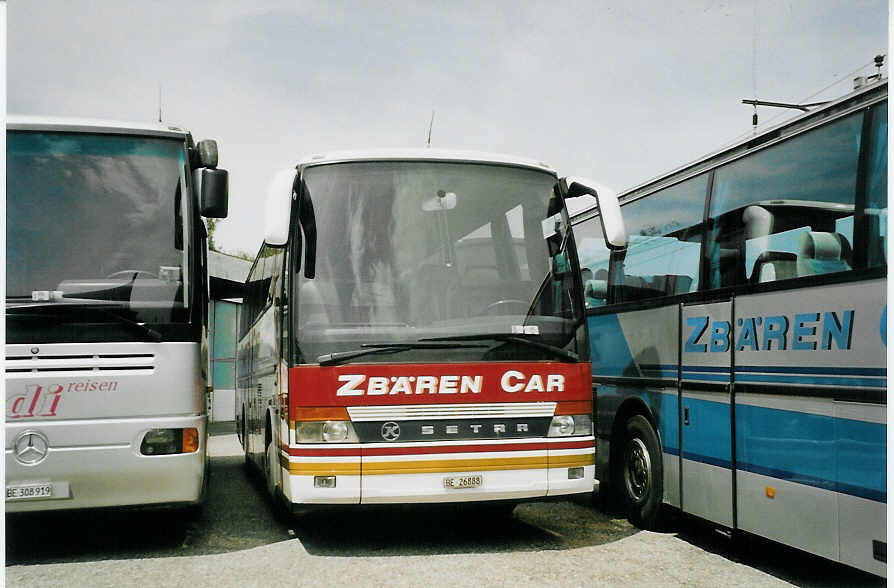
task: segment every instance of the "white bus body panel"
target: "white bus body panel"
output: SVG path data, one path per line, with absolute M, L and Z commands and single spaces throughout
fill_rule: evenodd
M 593 492 L 595 476 L 594 448 L 502 452 L 498 451 L 441 454 L 424 452 L 427 447 L 419 446 L 420 454 L 393 456 L 338 457 L 300 457 L 292 462 L 292 468 L 314 470 L 314 462 L 322 465 L 312 475 L 290 474 L 288 452 L 282 452 L 281 471 L 284 480 L 283 493 L 287 502 L 298 504 L 348 504 L 461 502 L 523 499 Z M 591 464 L 583 466 L 582 478 L 568 479 L 568 466 L 525 468 L 510 465 L 512 460 L 536 460 L 548 465 L 550 457 L 554 459 L 578 459 Z M 482 485 L 476 488 L 450 489 L 444 486 L 445 477 L 481 475 Z M 314 488 L 314 475 L 335 475 L 337 485 L 333 488 Z M 491 469 L 490 460 L 501 460 L 502 466 L 510 469 Z M 364 445 L 371 449 L 389 446 L 378 444 Z M 359 450 L 356 446 L 341 445 L 340 448 Z M 404 468 L 410 473 L 389 473 Z M 339 473 L 345 471 L 357 473 L 346 475 Z M 587 441 L 586 437 L 572 439 Z M 313 445 L 318 448 L 327 446 Z
M 193 343 L 79 343 L 6 346 L 6 416 L 5 439 L 6 486 L 31 482 L 52 482 L 55 496 L 49 499 L 19 499 L 5 502 L 8 512 L 196 502 L 201 498 L 206 452 L 205 390 L 200 374 L 199 344 Z M 145 456 L 139 452 L 146 431 L 157 428 L 191 428 L 199 429 L 199 449 L 191 454 Z M 46 458 L 33 465 L 20 464 L 14 453 L 16 439 L 28 430 L 44 435 L 48 443 Z

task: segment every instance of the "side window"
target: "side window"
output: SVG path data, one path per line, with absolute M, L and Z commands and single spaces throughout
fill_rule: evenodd
M 260 251 L 246 283 L 246 294 L 243 307 L 245 318 L 243 333 L 247 332 L 270 301 L 270 273 L 273 269 L 272 259 L 269 255 L 276 250 L 265 246 Z
M 868 160 L 866 183 L 867 204 L 864 212 L 867 249 L 866 253 L 867 267 L 886 266 L 887 236 L 887 164 L 888 154 L 887 101 L 873 107 L 871 111 L 871 127 L 867 138 Z
M 239 320 L 240 328 L 240 339 L 248 332 L 256 314 L 253 303 L 254 301 L 252 284 L 256 283 L 260 265 L 260 258 L 257 258 L 246 280 L 243 302 L 240 308 L 240 316 Z
M 283 248 L 271 248 L 267 248 L 268 258 L 267 256 L 265 267 L 268 291 L 265 302 L 265 306 L 271 303 L 275 299 L 279 298 L 282 286 L 281 282 L 282 272 Z
M 699 266 L 704 204 L 708 183 L 708 174 L 703 174 L 624 205 L 621 210 L 628 230 L 629 242 L 624 264 L 623 275 L 618 277 L 619 284 L 614 300 L 624 302 L 695 292 L 699 286 Z
M 710 288 L 750 283 L 759 283 L 850 270 L 853 261 L 854 209 L 862 114 L 855 114 L 755 153 L 717 169 L 715 173 L 710 215 L 711 220 L 706 255 Z
M 592 216 L 584 220 L 577 221 L 573 226 L 574 239 L 577 245 L 578 256 L 581 269 L 581 276 L 585 294 L 585 308 L 595 308 L 606 304 L 610 252 L 605 245 L 604 236 L 599 216 Z

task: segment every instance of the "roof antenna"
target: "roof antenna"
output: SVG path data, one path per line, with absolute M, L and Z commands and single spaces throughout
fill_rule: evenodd
M 434 109 L 431 116 L 426 145 L 427 148 L 430 148 L 431 142 L 431 137 L 433 122 L 435 114 L 435 113 Z
M 158 89 L 158 122 L 161 123 L 162 121 L 162 86 L 159 82 Z
M 757 98 L 757 53 L 758 19 L 758 11 L 757 0 L 753 0 L 753 25 L 752 48 L 752 81 L 754 100 L 754 110 L 752 118 L 753 132 L 757 135 L 758 123 Z

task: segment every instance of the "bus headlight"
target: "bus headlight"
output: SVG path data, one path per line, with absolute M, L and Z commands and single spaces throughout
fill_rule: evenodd
M 592 435 L 592 419 L 590 414 L 582 414 L 580 415 L 558 415 L 553 417 L 549 428 L 548 437 L 587 436 Z
M 199 437 L 197 428 L 170 428 L 168 429 L 153 429 L 146 432 L 139 448 L 142 455 L 166 455 L 197 452 L 199 445 Z
M 357 443 L 359 440 L 350 421 L 307 421 L 305 422 L 295 422 L 295 429 L 296 442 L 301 443 Z
M 325 442 L 342 442 L 346 440 L 349 434 L 349 423 L 342 421 L 327 421 L 323 423 L 322 430 L 322 437 Z

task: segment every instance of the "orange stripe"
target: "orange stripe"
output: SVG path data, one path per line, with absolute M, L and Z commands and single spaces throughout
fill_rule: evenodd
M 531 469 L 542 469 L 547 467 L 547 460 L 546 456 L 528 457 L 483 459 L 433 460 L 393 461 L 383 462 L 363 462 L 363 474 L 368 475 L 395 474 L 412 474 L 458 472 L 497 471 Z
M 285 457 L 281 455 L 280 460 L 282 467 L 288 469 L 290 475 L 352 475 L 357 476 L 361 474 L 361 465 L 359 461 L 355 462 L 291 462 Z
M 560 468 L 584 466 L 593 465 L 595 462 L 595 456 L 592 452 L 588 454 L 566 455 L 560 456 L 550 456 L 548 468 Z
M 487 459 L 433 460 L 422 460 L 375 462 L 366 461 L 362 465 L 358 462 L 292 462 L 282 455 L 280 459 L 283 468 L 287 468 L 291 475 L 366 475 L 405 474 L 478 472 L 483 471 L 503 471 L 533 469 L 578 467 L 592 465 L 596 462 L 593 453 L 585 454 L 549 457 L 543 456 Z

